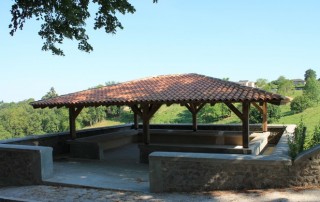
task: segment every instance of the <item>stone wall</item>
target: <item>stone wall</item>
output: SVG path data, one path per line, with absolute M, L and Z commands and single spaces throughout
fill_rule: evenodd
M 60 132 L 62 133 L 57 133 L 41 135 L 36 135 L 28 136 L 21 138 L 17 138 L 5 140 L 0 140 L 0 144 L 7 144 L 24 145 L 41 146 L 52 147 L 53 149 L 53 155 L 57 155 L 62 154 L 69 153 L 70 149 L 69 145 L 67 144 L 67 140 L 71 139 L 70 138 L 69 132 Z M 77 131 L 77 137 L 82 138 L 80 137 L 85 137 L 103 134 L 123 130 L 127 130 L 132 128 L 132 124 L 123 124 L 125 125 L 106 127 L 96 128 L 90 129 L 86 129 Z
M 52 148 L 46 147 L 34 146 L 16 145 L 12 145 L 0 144 L 0 186 L 9 185 L 25 185 L 38 184 L 42 182 L 42 179 L 46 178 L 52 175 L 53 170 L 52 159 Z
M 155 152 L 151 154 L 149 158 L 150 178 L 150 190 L 153 192 L 164 192 L 181 191 L 185 192 L 192 191 L 202 191 L 219 190 L 279 188 L 295 186 L 320 186 L 320 145 L 302 153 L 293 161 L 288 155 L 287 136 L 290 131 L 289 129 L 280 139 L 272 155 L 265 156 L 263 155 L 255 156 L 251 155 L 225 154 L 208 154 L 161 152 Z

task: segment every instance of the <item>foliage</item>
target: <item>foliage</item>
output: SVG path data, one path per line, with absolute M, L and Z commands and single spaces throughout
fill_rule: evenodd
M 82 110 L 76 120 L 77 120 L 80 127 L 91 126 L 99 122 L 103 121 L 106 117 L 105 107 L 101 106 L 99 107 L 90 107 L 82 109 Z
M 289 156 L 290 155 L 293 160 L 299 153 L 301 153 L 304 149 L 304 145 L 306 133 L 306 129 L 305 125 L 302 120 L 301 120 L 299 124 L 295 129 L 294 133 L 292 136 L 288 136 Z
M 274 123 L 278 121 L 281 117 L 281 108 L 278 106 L 272 105 L 268 105 L 268 111 L 267 109 L 268 116 L 267 114 L 268 119 L 268 123 Z M 251 107 L 250 110 L 249 115 L 249 119 L 250 123 L 262 123 L 262 115 L 255 107 Z
M 256 80 L 255 84 L 258 88 L 265 89 L 263 88 L 269 84 L 267 83 L 269 83 L 267 79 L 260 78 Z
M 67 131 L 69 128 L 69 116 L 67 108 L 39 109 L 33 109 L 29 102 L 34 102 L 33 98 L 28 100 L 23 101 L 16 103 L 0 103 L 0 139 L 5 139 L 10 138 L 21 137 L 36 134 L 54 133 L 58 132 Z M 106 107 L 90 107 L 88 108 L 84 108 L 79 115 L 76 120 L 77 128 L 80 129 L 87 126 L 91 126 L 102 121 L 106 119 Z M 54 97 L 58 95 L 52 87 L 42 98 L 46 99 Z
M 35 100 L 29 99 L 31 100 L 27 100 L 17 103 L 18 104 L 12 103 L 5 103 L 1 105 L 0 112 L 0 121 L 2 126 L 4 130 L 5 131 L 11 134 L 11 137 L 21 137 L 25 135 L 29 135 L 35 133 L 44 133 L 41 129 L 40 117 L 39 114 L 35 113 L 34 112 L 33 108 L 28 104 L 33 101 Z
M 49 91 L 50 92 L 45 93 L 47 94 L 45 95 L 40 99 L 47 99 L 57 97 L 58 95 L 54 88 L 55 87 L 51 87 Z
M 312 70 L 313 69 L 310 69 L 306 70 L 306 71 L 304 75 L 305 80 L 304 78 L 305 82 L 306 81 L 310 78 L 316 79 L 317 75 L 316 76 L 316 71 Z
M 302 96 L 298 96 L 293 99 L 290 104 L 290 108 L 293 113 L 300 113 L 307 109 L 308 108 L 312 106 L 312 102 L 311 101 L 308 97 L 301 95 Z
M 316 126 L 315 127 L 312 137 L 311 137 L 309 142 L 308 143 L 307 147 L 310 148 L 315 146 L 319 144 L 320 144 L 320 123 Z
M 12 6 L 11 11 L 12 18 L 9 27 L 11 29 L 10 34 L 13 35 L 18 29 L 22 30 L 26 20 L 33 18 L 42 22 L 41 28 L 38 33 L 45 41 L 41 49 L 45 51 L 50 51 L 55 55 L 64 55 L 63 50 L 56 46 L 62 44 L 65 38 L 78 41 L 78 49 L 87 52 L 91 52 L 93 48 L 88 41 L 89 37 L 86 31 L 86 23 L 91 15 L 89 11 L 89 3 L 97 4 L 97 10 L 95 14 L 93 29 L 104 29 L 106 33 L 116 34 L 117 29 L 123 29 L 121 22 L 117 19 L 117 14 L 135 13 L 135 8 L 126 0 L 114 0 L 110 1 L 92 0 L 71 0 L 63 1 L 59 0 L 55 1 L 42 0 L 32 1 L 16 0 Z M 153 0 L 154 4 L 158 0 Z
M 271 83 L 277 86 L 277 93 L 283 95 L 290 95 L 294 93 L 294 89 L 295 89 L 293 82 L 293 81 L 290 80 L 285 78 L 284 76 L 280 76 L 278 79 L 272 82 Z
M 9 132 L 5 130 L 2 124 L 0 122 L 0 140 L 3 139 L 7 139 L 12 138 L 12 136 Z
M 304 88 L 303 95 L 307 97 L 309 100 L 313 101 L 318 104 L 320 100 L 320 84 L 318 80 L 316 80 L 316 78 L 311 77 L 307 79 L 306 84 Z
M 198 116 L 200 124 L 201 123 L 211 123 L 225 118 L 230 116 L 231 115 L 231 111 L 230 110 L 226 105 L 222 103 L 218 103 L 218 104 L 213 105 L 215 106 L 206 105 L 200 110 L 197 116 Z

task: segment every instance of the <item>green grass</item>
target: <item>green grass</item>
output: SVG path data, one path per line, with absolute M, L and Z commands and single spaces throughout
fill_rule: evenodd
M 320 111 L 320 105 L 318 105 L 318 106 L 306 109 L 306 110 L 301 113 L 284 116 L 278 121 L 278 123 L 283 124 L 298 124 L 300 121 L 302 119 L 306 126 L 308 130 L 308 132 L 312 132 L 314 129 L 316 125 L 320 123 L 320 115 L 319 117 Z M 290 114 L 289 112 L 288 114 Z
M 191 114 L 187 109 L 186 107 L 183 107 L 177 104 L 172 104 L 174 105 L 168 106 L 164 105 L 160 107 L 160 108 L 155 114 L 151 120 L 151 123 L 179 123 L 183 122 L 181 115 L 186 115 L 187 117 L 189 113 L 190 115 L 190 120 L 191 118 Z
M 122 122 L 110 120 L 105 120 L 101 122 L 100 122 L 88 127 L 83 128 L 85 129 L 94 128 L 101 127 L 111 126 L 124 124 Z

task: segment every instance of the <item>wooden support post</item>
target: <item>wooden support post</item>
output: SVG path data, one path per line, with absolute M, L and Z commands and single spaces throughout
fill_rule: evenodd
M 263 112 L 262 117 L 263 121 L 262 119 L 262 128 L 263 132 L 267 132 L 268 130 L 268 125 L 267 121 L 268 123 L 267 119 L 268 121 L 267 106 L 267 102 L 263 102 L 262 108 Z
M 197 113 L 204 107 L 205 103 L 198 104 L 192 103 L 188 103 L 190 104 L 185 104 L 185 105 L 191 113 L 192 115 L 192 127 L 193 131 L 197 131 Z
M 267 102 L 262 102 L 264 103 L 260 103 L 260 107 L 257 103 L 252 103 L 254 107 L 256 107 L 258 110 L 262 115 L 262 131 L 264 132 L 268 131 L 267 122 Z
M 243 144 L 243 148 L 248 148 L 249 146 L 249 116 L 250 102 L 243 102 L 242 105 L 242 118 L 243 116 L 242 125 L 242 130 Z
M 84 107 L 80 107 L 76 108 L 74 106 L 70 106 L 72 107 L 69 107 L 69 119 L 70 135 L 71 139 L 76 139 L 76 118 L 79 114 L 83 108 Z
M 197 125 L 198 127 L 197 122 L 197 114 L 196 113 L 192 113 L 192 127 L 193 131 L 197 131 Z
M 146 145 L 150 143 L 150 134 L 149 130 L 150 120 L 152 117 L 161 106 L 161 104 L 141 104 L 140 107 L 137 105 L 132 105 L 131 108 L 135 114 L 139 115 L 143 122 L 143 133 L 142 137 L 143 141 Z
M 149 124 L 149 120 L 151 117 L 149 119 L 148 113 L 149 115 L 149 104 L 145 104 L 143 105 L 142 106 L 142 111 L 143 127 L 143 141 L 146 145 L 150 144 L 150 139 Z
M 70 107 L 69 110 L 69 121 L 70 135 L 71 139 L 75 139 L 76 137 L 76 125 L 75 121 L 76 117 L 74 112 L 75 110 L 75 108 L 74 107 Z
M 138 114 L 134 112 L 134 128 L 136 131 L 139 127 L 138 122 Z
M 242 123 L 242 140 L 243 148 L 248 148 L 249 146 L 249 116 L 250 102 L 242 102 L 242 113 L 231 103 L 224 103 L 241 119 Z

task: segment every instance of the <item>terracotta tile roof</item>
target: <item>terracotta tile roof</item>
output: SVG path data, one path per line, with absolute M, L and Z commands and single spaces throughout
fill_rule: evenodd
M 252 102 L 263 101 L 275 104 L 280 104 L 281 101 L 285 100 L 285 97 L 259 89 L 250 87 L 243 86 L 237 83 L 197 74 L 181 74 L 179 75 L 165 75 L 136 80 L 109 86 L 72 93 L 45 100 L 42 100 L 31 103 L 34 108 L 55 107 L 68 106 L 88 106 L 111 105 L 129 105 L 149 102 L 166 103 L 211 102 L 239 102 L 248 101 Z

